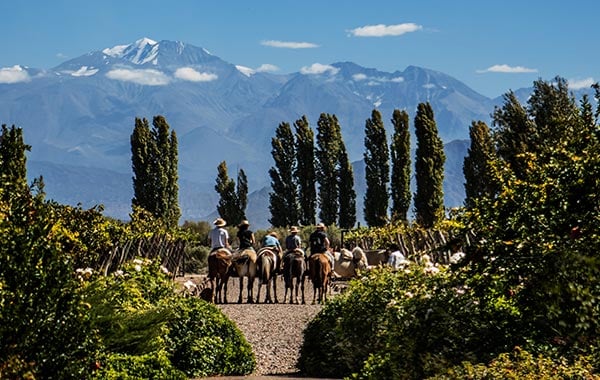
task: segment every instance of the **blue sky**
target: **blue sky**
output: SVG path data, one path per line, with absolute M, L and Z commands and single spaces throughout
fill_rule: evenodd
M 558 75 L 567 79 L 573 89 L 600 81 L 600 51 L 598 44 L 600 0 L 565 1 L 555 0 L 454 1 L 442 0 L 337 1 L 331 0 L 279 1 L 121 0 L 84 1 L 64 0 L 0 0 L 1 25 L 0 38 L 0 72 L 16 65 L 47 69 L 88 52 L 131 43 L 145 36 L 154 40 L 174 40 L 202 47 L 228 62 L 254 69 L 262 68 L 278 73 L 296 72 L 316 64 L 325 65 L 342 61 L 350 61 L 365 67 L 391 72 L 413 65 L 441 71 L 454 77 L 484 95 L 494 98 L 513 88 L 529 87 L 538 78 L 549 80 Z

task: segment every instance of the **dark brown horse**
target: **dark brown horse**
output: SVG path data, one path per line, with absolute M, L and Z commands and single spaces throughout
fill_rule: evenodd
M 306 264 L 303 251 L 299 249 L 295 249 L 294 251 L 287 252 L 283 260 L 283 275 L 285 286 L 285 290 L 283 303 L 285 303 L 289 288 L 290 293 L 289 304 L 299 303 L 298 296 L 299 288 L 301 288 L 302 304 L 305 304 L 304 287 L 304 283 L 306 268 Z M 296 280 L 294 285 L 294 279 Z
M 272 285 L 274 296 L 274 303 L 278 303 L 276 287 L 276 275 L 275 270 L 277 267 L 277 262 L 280 258 L 276 249 L 271 247 L 262 247 L 257 253 L 257 276 L 259 280 L 256 301 L 259 302 L 262 285 L 266 285 L 266 294 L 264 303 L 273 303 L 271 296 L 271 287 Z
M 227 284 L 229 277 L 229 272 L 232 262 L 232 256 L 229 250 L 221 248 L 210 253 L 208 257 L 208 277 L 210 281 L 212 290 L 213 288 L 212 299 L 213 303 L 227 303 Z M 224 293 L 222 298 L 222 289 Z M 215 279 L 216 281 L 216 287 L 215 284 Z
M 318 302 L 322 304 L 327 300 L 327 294 L 328 286 L 332 271 L 330 262 L 325 254 L 312 254 L 309 258 L 308 262 L 309 272 L 309 276 L 313 284 L 313 304 L 317 303 L 317 290 L 318 292 Z

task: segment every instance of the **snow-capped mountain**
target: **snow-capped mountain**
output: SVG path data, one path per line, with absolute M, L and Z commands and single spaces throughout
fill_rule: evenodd
M 214 184 L 218 163 L 226 161 L 233 177 L 241 167 L 248 176 L 251 192 L 269 186 L 268 170 L 272 163 L 270 142 L 276 128 L 282 122 L 292 123 L 305 114 L 314 128 L 321 113 L 335 114 L 340 122 L 345 143 L 352 161 L 360 161 L 364 152 L 364 125 L 374 107 L 380 110 L 391 134 L 392 126 L 390 120 L 394 109 L 405 109 L 413 119 L 418 102 L 428 101 L 432 104 L 441 138 L 446 142 L 468 138 L 468 129 L 472 120 L 489 120 L 495 102 L 479 94 L 456 79 L 440 72 L 413 66 L 391 73 L 362 67 L 350 62 L 341 62 L 307 68 L 297 73 L 282 75 L 259 72 L 224 61 L 202 48 L 176 41 L 159 41 L 143 38 L 133 43 L 100 49 L 67 61 L 51 69 L 35 69 L 18 66 L 0 69 L 0 123 L 22 127 L 26 142 L 33 147 L 28 155 L 30 176 L 44 175 L 49 196 L 61 202 L 89 206 L 99 203 L 105 204 L 106 214 L 127 220 L 131 197 L 130 137 L 136 116 L 151 120 L 154 115 L 164 115 L 178 137 L 183 220 L 207 217 L 216 207 Z M 49 172 L 54 172 L 61 185 L 51 183 Z M 459 194 L 448 201 L 454 205 L 463 201 Z

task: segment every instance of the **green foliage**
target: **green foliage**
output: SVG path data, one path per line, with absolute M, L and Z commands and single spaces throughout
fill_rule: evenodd
M 340 151 L 340 142 L 342 141 L 341 128 L 336 116 L 322 113 L 319 118 L 318 122 L 315 153 L 316 163 L 317 182 L 319 185 L 318 195 L 319 205 L 319 217 L 325 225 L 331 225 L 336 223 L 338 217 L 339 207 L 339 188 L 337 172 L 338 172 Z
M 171 304 L 175 317 L 169 323 L 169 333 L 167 337 L 167 342 L 172 363 L 189 377 L 203 377 L 213 375 L 225 375 L 229 376 L 250 374 L 254 370 L 256 363 L 251 347 L 237 327 L 217 308 L 213 305 L 196 298 L 182 298 Z
M 158 219 L 162 220 L 167 228 L 172 229 L 177 226 L 181 213 L 178 201 L 178 144 L 175 131 L 169 131 L 170 127 L 163 116 L 154 116 L 153 121 L 153 129 L 150 129 L 148 120 L 136 118 L 134 129 L 130 138 L 131 142 L 134 197 L 132 201 L 132 207 L 138 206 L 146 210 Z
M 299 224 L 304 225 L 314 225 L 315 221 L 317 197 L 315 183 L 316 183 L 314 133 L 305 115 L 294 123 L 295 131 L 296 165 L 295 176 L 297 180 L 298 187 L 299 213 Z
M 293 134 L 289 123 L 283 123 L 280 124 L 276 130 L 276 135 L 271 142 L 272 149 L 271 153 L 275 163 L 275 167 L 270 168 L 269 173 L 271 180 L 271 184 L 272 192 L 269 193 L 269 208 L 271 215 L 269 221 L 272 226 L 279 227 L 289 226 L 298 224 L 298 218 L 297 183 L 294 173 L 296 169 L 296 154 Z
M 130 355 L 118 353 L 109 353 L 99 361 L 100 367 L 98 371 L 94 374 L 94 379 L 112 379 L 135 380 L 158 379 L 171 379 L 175 380 L 179 379 L 184 380 L 188 378 L 183 372 L 173 366 L 165 350 L 159 350 L 159 351 L 146 354 L 134 355 Z
M 26 167 L 26 159 L 25 152 L 31 150 L 31 146 L 25 144 L 23 140 L 23 132 L 21 128 L 16 128 L 14 125 L 9 129 L 4 123 L 1 127 L 0 142 L 0 178 L 5 189 L 7 189 L 6 195 L 8 195 L 8 190 L 17 191 L 23 191 L 27 188 Z
M 429 229 L 444 218 L 443 191 L 443 185 L 445 156 L 443 148 L 443 144 L 439 136 L 432 108 L 429 103 L 420 103 L 417 108 L 417 112 L 414 123 L 417 142 L 415 169 L 416 185 L 416 192 L 414 198 L 414 204 L 417 223 Z
M 233 179 L 229 177 L 226 161 L 222 161 L 218 167 L 218 173 L 216 181 L 215 190 L 220 196 L 219 202 L 217 206 L 217 210 L 222 218 L 230 225 L 238 225 L 245 217 L 245 211 L 247 199 L 247 180 L 245 174 L 241 168 L 238 173 L 237 188 L 236 190 L 236 183 Z
M 344 144 L 342 142 L 341 145 L 338 180 L 340 192 L 339 193 L 339 212 L 338 223 L 341 228 L 352 228 L 356 223 L 356 193 L 354 189 L 354 178 L 353 169 L 347 154 Z
M 348 376 L 354 373 L 356 378 L 420 378 L 435 373 L 449 365 L 471 358 L 484 359 L 494 352 L 500 352 L 507 347 L 511 347 L 513 334 L 516 330 L 508 323 L 518 321 L 518 316 L 510 305 L 510 301 L 502 308 L 482 310 L 478 307 L 479 299 L 444 270 L 439 275 L 430 275 L 421 267 L 414 265 L 405 271 L 395 273 L 387 269 L 372 271 L 360 280 L 352 282 L 347 292 L 328 303 L 306 329 L 299 365 L 300 369 L 309 375 L 332 376 Z
M 496 158 L 496 154 L 492 140 L 491 133 L 487 125 L 483 122 L 473 122 L 469 130 L 471 143 L 467 155 L 464 160 L 463 168 L 463 172 L 465 179 L 465 206 L 470 207 L 475 206 L 476 200 L 484 197 L 491 198 L 497 194 L 499 185 L 495 180 L 493 173 L 493 168 L 491 162 Z
M 482 364 L 473 364 L 469 362 L 464 362 L 460 365 L 448 369 L 442 373 L 428 378 L 430 380 L 460 380 L 464 379 L 483 380 L 501 380 L 510 379 L 529 380 L 546 379 L 550 380 L 583 379 L 598 379 L 600 376 L 595 375 L 589 358 L 583 357 L 578 358 L 573 364 L 563 360 L 549 358 L 543 355 L 534 356 L 529 352 L 517 347 L 511 353 L 503 353 L 486 365 Z
M 185 248 L 185 256 L 184 267 L 183 269 L 184 273 L 193 273 L 197 274 L 206 272 L 208 264 L 208 256 L 210 252 L 210 247 L 206 245 L 195 245 L 187 244 Z
M 0 224 L 0 342 L 0 368 L 25 376 L 29 373 L 41 378 L 83 378 L 89 369 L 89 360 L 94 356 L 97 349 L 97 339 L 91 328 L 86 306 L 82 298 L 79 284 L 74 275 L 73 257 L 77 256 L 79 244 L 75 233 L 66 227 L 55 207 L 45 204 L 42 197 L 32 197 L 28 191 L 6 193 L 0 188 Z
M 392 122 L 394 130 L 390 147 L 391 169 L 391 191 L 392 209 L 391 207 L 392 220 L 407 221 L 407 217 L 411 201 L 410 181 L 411 173 L 410 142 L 409 123 L 408 112 L 395 109 L 393 113 Z
M 386 224 L 388 220 L 388 204 L 389 206 L 388 186 L 390 175 L 389 159 L 390 159 L 385 127 L 381 117 L 381 113 L 377 110 L 373 110 L 371 118 L 366 120 L 365 127 L 365 151 L 364 155 L 365 167 L 366 190 L 364 198 L 364 214 L 365 220 L 368 226 L 381 226 Z

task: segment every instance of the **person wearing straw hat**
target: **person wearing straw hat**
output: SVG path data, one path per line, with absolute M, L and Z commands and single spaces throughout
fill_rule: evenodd
M 219 249 L 224 248 L 230 250 L 229 237 L 228 231 L 224 228 L 226 224 L 225 220 L 221 218 L 218 218 L 213 221 L 214 228 L 210 231 L 209 236 L 211 247 L 211 253 Z
M 249 228 L 250 224 L 247 220 L 243 220 L 238 226 L 237 236 L 239 243 L 239 250 L 242 251 L 246 249 L 254 249 L 255 239 L 253 232 Z
M 285 242 L 286 252 L 293 252 L 297 249 L 299 249 L 304 253 L 302 249 L 302 242 L 300 237 L 298 234 L 299 230 L 297 226 L 292 226 L 289 231 L 290 234 L 287 236 Z

